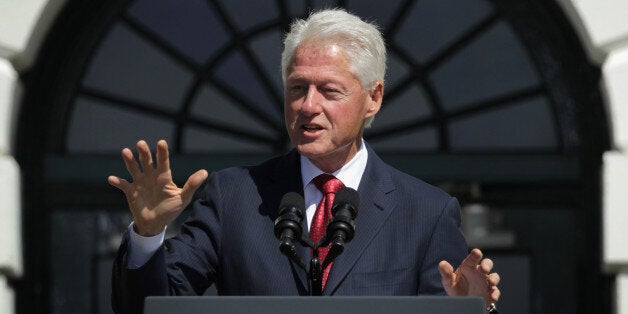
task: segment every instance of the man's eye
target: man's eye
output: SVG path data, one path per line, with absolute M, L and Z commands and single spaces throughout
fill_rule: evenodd
M 342 90 L 334 88 L 327 88 L 322 91 L 326 97 L 335 99 L 343 96 L 344 94 L 342 91 Z
M 301 85 L 294 85 L 290 86 L 289 90 L 293 92 L 299 92 L 303 90 L 305 88 Z

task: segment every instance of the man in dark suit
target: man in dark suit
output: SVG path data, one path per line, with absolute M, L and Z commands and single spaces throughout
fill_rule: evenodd
M 333 197 L 334 193 L 319 191 L 317 180 L 322 173 L 335 184 L 356 189 L 360 197 L 355 236 L 343 252 L 324 272 L 322 294 L 327 295 L 414 295 L 421 294 L 476 295 L 484 297 L 488 305 L 499 298 L 499 275 L 491 272 L 492 262 L 475 249 L 468 255 L 465 241 L 459 229 L 460 209 L 456 200 L 440 190 L 385 164 L 362 139 L 364 127 L 368 127 L 381 106 L 384 92 L 385 46 L 377 28 L 342 10 L 327 10 L 312 14 L 308 19 L 294 22 L 286 38 L 282 62 L 285 123 L 295 150 L 256 166 L 230 168 L 208 175 L 204 169 L 194 173 L 181 189 L 173 183 L 170 170 L 167 143 L 162 140 L 157 143 L 156 166 L 146 142 L 140 141 L 137 145 L 141 168 L 130 149 L 124 148 L 122 155 L 133 182 L 112 176 L 107 181 L 125 192 L 134 220 L 125 236 L 114 266 L 112 301 L 116 312 L 133 313 L 141 311 L 144 296 L 152 295 L 201 295 L 209 285 L 216 284 L 220 295 L 309 295 L 306 274 L 292 261 L 280 253 L 273 229 L 281 197 L 290 191 L 304 195 L 306 211 L 303 228 L 314 235 L 327 220 L 323 199 Z M 165 226 L 173 221 L 192 200 L 198 188 L 192 212 L 178 237 L 163 241 Z M 309 262 L 312 250 L 298 246 L 298 254 L 302 260 Z

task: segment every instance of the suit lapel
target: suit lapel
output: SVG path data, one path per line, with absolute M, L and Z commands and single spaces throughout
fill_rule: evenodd
M 356 232 L 353 240 L 346 244 L 344 252 L 335 260 L 325 288 L 323 292 L 324 295 L 333 295 L 340 284 L 346 277 L 364 251 L 371 242 L 396 206 L 396 202 L 391 192 L 395 189 L 394 185 L 385 164 L 374 152 L 368 145 L 367 147 L 369 156 L 367 165 L 359 186 L 358 190 L 360 197 L 360 206 L 358 210 L 358 215 L 356 219 Z

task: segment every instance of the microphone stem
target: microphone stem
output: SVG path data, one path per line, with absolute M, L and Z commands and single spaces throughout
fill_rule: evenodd
M 302 262 L 300 258 L 297 254 L 295 246 L 292 239 L 287 237 L 281 239 L 280 247 L 280 251 L 285 255 L 291 260 L 298 265 L 301 269 L 306 270 L 304 263 Z
M 322 265 L 322 269 L 324 269 L 337 257 L 344 251 L 344 248 L 345 242 L 342 236 L 337 236 L 331 242 L 331 246 L 329 251 Z
M 310 292 L 312 296 L 322 296 L 322 270 L 321 265 L 316 252 L 316 256 L 311 259 L 310 266 Z

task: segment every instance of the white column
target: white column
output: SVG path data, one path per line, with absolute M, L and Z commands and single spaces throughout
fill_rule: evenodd
M 14 313 L 15 304 L 15 296 L 13 291 L 8 285 L 6 278 L 0 275 L 0 313 Z
M 619 273 L 618 272 L 616 279 L 616 283 L 615 300 L 617 300 L 616 309 L 616 313 L 628 313 L 628 270 L 625 270 Z
M 628 84 L 628 40 L 626 45 L 611 51 L 602 69 L 608 103 L 609 119 L 611 123 L 611 129 L 613 136 L 615 150 L 628 153 L 628 89 L 626 84 Z
M 0 59 L 0 237 L 2 245 L 0 249 L 0 269 L 4 270 L 0 275 L 0 313 L 14 313 L 14 292 L 7 284 L 7 274 L 14 276 L 20 276 L 22 272 L 21 229 L 21 209 L 20 174 L 18 165 L 10 154 L 11 149 L 12 129 L 15 119 L 15 108 L 14 104 L 16 94 L 17 74 L 6 59 Z
M 12 126 L 15 120 L 14 102 L 17 91 L 16 87 L 17 83 L 17 74 L 8 61 L 0 58 L 0 156 L 6 155 L 10 152 L 12 133 Z
M 46 36 L 50 27 L 56 16 L 67 0 L 0 0 L 0 58 L 11 60 L 14 66 L 20 71 L 29 67 L 32 63 L 38 52 L 39 48 Z
M 29 50 L 28 47 L 38 46 L 41 41 L 36 40 L 35 31 L 38 26 L 43 26 L 42 17 L 48 2 L 47 0 L 0 1 L 0 237 L 2 245 L 0 249 L 0 268 L 2 272 L 0 276 L 0 313 L 15 313 L 15 301 L 14 292 L 7 284 L 7 276 L 21 277 L 23 270 L 22 259 L 20 170 L 12 155 L 12 142 L 16 120 L 17 106 L 19 102 L 19 77 L 14 66 L 22 61 L 23 65 L 36 54 L 36 49 Z M 43 32 L 39 32 L 42 37 Z
M 628 224 L 628 156 L 620 152 L 613 152 L 611 151 L 604 154 L 603 183 L 603 255 L 605 266 L 608 271 L 613 272 L 628 266 L 628 235 L 626 231 Z
M 7 279 L 6 275 L 13 277 L 20 277 L 23 271 L 22 260 L 21 221 L 21 201 L 20 176 L 19 167 L 12 156 L 1 156 L 0 161 L 0 236 L 2 244 L 0 251 L 0 268 L 3 272 L 0 276 L 0 313 L 14 313 L 14 292 L 6 283 Z
M 609 48 L 625 39 L 628 34 L 628 22 L 626 18 L 628 15 L 628 1 L 622 0 L 571 0 L 572 4 L 578 13 L 581 21 L 583 23 L 593 45 L 597 47 L 605 47 Z
M 2 239 L 2 247 L 0 251 L 0 268 L 14 276 L 18 277 L 22 275 L 21 223 L 21 188 L 19 167 L 12 156 L 4 156 L 0 158 L 0 200 L 3 200 L 0 204 L 0 239 Z

